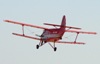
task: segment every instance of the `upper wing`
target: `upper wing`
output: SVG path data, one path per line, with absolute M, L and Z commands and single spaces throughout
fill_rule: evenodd
M 65 30 L 65 32 L 69 32 L 76 33 L 88 34 L 98 34 L 95 32 L 87 32 L 83 31 L 71 30 Z
M 18 24 L 24 26 L 28 26 L 37 28 L 44 29 L 49 29 L 44 27 L 43 27 L 30 24 L 29 24 L 18 22 L 13 21 L 9 20 L 5 20 L 3 21 L 15 24 Z
M 70 42 L 62 41 L 58 41 L 55 43 L 59 43 L 70 44 L 84 44 L 86 43 L 80 42 Z
M 56 26 L 60 27 L 62 25 L 52 24 L 48 23 L 44 23 L 44 25 Z M 64 26 L 67 28 L 77 29 L 81 29 L 81 28 L 69 26 Z

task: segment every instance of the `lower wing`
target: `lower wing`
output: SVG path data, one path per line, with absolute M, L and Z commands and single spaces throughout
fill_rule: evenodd
M 11 33 L 14 35 L 23 37 L 33 39 L 38 40 L 42 40 L 39 38 L 34 37 L 21 34 L 15 33 Z
M 83 44 L 84 45 L 86 43 L 80 42 L 70 42 L 62 41 L 58 41 L 55 43 L 59 43 L 68 44 Z
M 23 37 L 33 39 L 38 40 L 42 40 L 39 38 L 34 37 L 21 34 L 15 33 L 11 33 L 14 35 Z M 60 43 L 69 44 L 84 44 L 86 43 L 80 42 L 72 42 L 60 41 L 56 41 L 56 43 Z

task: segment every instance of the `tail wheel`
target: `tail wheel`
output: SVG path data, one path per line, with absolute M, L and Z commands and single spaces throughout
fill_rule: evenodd
M 39 45 L 36 45 L 36 49 L 39 49 Z
M 54 51 L 58 50 L 56 49 L 58 48 L 54 47 Z

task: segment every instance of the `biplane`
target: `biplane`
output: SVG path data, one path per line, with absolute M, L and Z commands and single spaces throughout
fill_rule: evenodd
M 14 21 L 10 20 L 3 20 L 6 22 L 20 25 L 22 26 L 22 34 L 15 33 L 11 33 L 14 35 L 23 37 L 32 39 L 39 40 L 40 41 L 38 45 L 36 45 L 36 48 L 39 49 L 39 47 L 43 46 L 45 43 L 48 43 L 53 49 L 55 52 L 57 49 L 58 48 L 54 45 L 57 43 L 72 44 L 83 44 L 83 45 L 86 43 L 82 42 L 77 42 L 78 35 L 81 34 L 96 34 L 96 32 L 89 32 L 81 31 L 81 28 L 69 26 L 66 26 L 66 19 L 65 14 L 62 19 L 61 25 L 46 23 L 44 23 L 44 25 L 55 26 L 53 27 L 55 28 L 50 28 L 44 27 L 31 24 L 30 24 L 19 22 Z M 25 27 L 24 26 L 32 27 L 42 29 L 44 30 L 42 34 L 41 35 L 37 37 L 29 36 L 24 33 L 24 29 Z M 72 42 L 62 41 L 62 38 L 65 32 L 77 33 L 76 34 L 76 36 L 74 41 Z M 54 27 L 58 27 L 59 28 L 56 28 Z M 51 43 L 52 41 L 53 45 Z

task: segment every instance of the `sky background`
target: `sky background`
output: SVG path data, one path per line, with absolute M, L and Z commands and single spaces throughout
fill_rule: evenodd
M 100 64 L 100 24 L 100 0 L 0 0 L 0 64 Z M 64 15 L 66 15 L 67 22 L 65 23 L 70 26 L 75 26 L 80 27 L 84 30 L 82 31 L 94 31 L 98 33 L 97 35 L 88 35 L 80 34 L 78 40 L 86 43 L 86 45 L 79 45 L 61 44 L 56 44 L 57 50 L 55 53 L 52 48 L 47 44 L 46 44 L 38 50 L 36 49 L 36 45 L 40 42 L 35 40 L 19 37 L 12 35 L 12 31 L 13 32 L 21 33 L 21 26 L 17 25 L 9 24 L 4 22 L 3 20 L 8 19 L 22 22 L 42 26 L 44 22 L 58 24 L 62 23 L 61 22 L 63 14 Z M 38 34 L 41 34 L 43 30 L 34 28 L 30 28 L 26 27 L 28 29 L 25 29 L 27 34 L 31 35 L 35 35 L 31 33 L 34 32 Z M 65 38 L 62 40 L 69 41 L 73 41 L 75 36 L 75 34 L 70 33 L 67 33 L 63 36 L 68 38 L 66 40 Z M 49 27 L 47 26 L 46 26 L 44 27 Z

